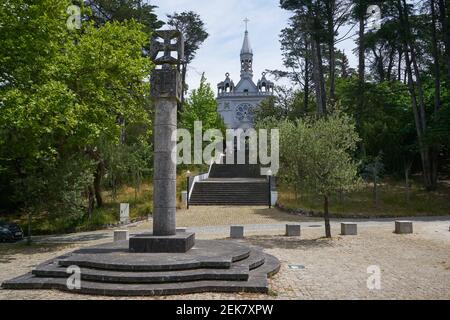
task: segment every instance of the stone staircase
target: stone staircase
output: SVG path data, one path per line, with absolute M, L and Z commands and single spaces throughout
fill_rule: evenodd
M 189 202 L 192 206 L 233 205 L 250 206 L 269 205 L 269 186 L 266 179 L 248 178 L 209 178 L 211 179 L 196 183 Z
M 224 157 L 222 163 L 215 163 L 212 165 L 208 179 L 200 182 L 195 183 L 189 202 L 190 206 L 212 206 L 216 205 L 239 206 L 270 206 L 270 190 L 269 181 L 266 176 L 261 176 L 261 167 L 257 164 L 227 164 Z M 237 157 L 235 152 L 234 163 L 237 163 Z M 248 159 L 248 152 L 245 158 Z

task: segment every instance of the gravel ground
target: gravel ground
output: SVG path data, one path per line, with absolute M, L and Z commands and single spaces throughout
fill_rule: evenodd
M 430 218 L 414 218 L 414 235 L 393 235 L 394 224 L 392 219 L 368 220 L 358 221 L 359 236 L 340 237 L 339 220 L 332 222 L 333 240 L 322 239 L 324 233 L 322 220 L 304 219 L 286 214 L 274 209 L 254 208 L 195 207 L 188 211 L 184 210 L 178 213 L 178 225 L 187 227 L 196 232 L 198 239 L 223 239 L 227 237 L 230 224 L 245 225 L 247 237 L 245 241 L 263 247 L 265 251 L 278 257 L 283 264 L 280 273 L 270 280 L 271 291 L 269 295 L 239 294 L 202 294 L 162 297 L 156 299 L 349 299 L 450 299 L 450 217 Z M 112 230 L 87 233 L 37 238 L 35 246 L 27 247 L 22 244 L 0 244 L 0 282 L 20 275 L 30 271 L 38 264 L 59 255 L 72 251 L 77 248 L 111 241 Z M 55 291 L 20 291 L 0 290 L 0 299 L 111 299 L 107 297 L 97 297 L 77 295 Z M 367 288 L 367 279 L 371 276 L 367 272 L 368 266 L 378 266 L 381 272 L 381 290 L 371 290 Z M 284 223 L 299 222 L 302 226 L 302 236 L 298 238 L 283 237 Z M 129 227 L 131 233 L 139 233 L 150 228 L 150 221 Z M 155 299 L 142 297 L 137 299 Z

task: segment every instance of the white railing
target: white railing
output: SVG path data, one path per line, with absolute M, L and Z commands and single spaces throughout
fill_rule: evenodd
M 189 201 L 192 195 L 192 193 L 194 189 L 195 184 L 198 182 L 204 181 L 208 179 L 209 179 L 210 174 L 214 163 L 220 164 L 222 161 L 224 154 L 218 154 L 215 159 L 211 160 L 209 168 L 208 173 L 201 174 L 193 177 L 192 179 L 192 183 L 189 187 L 188 185 L 189 190 L 188 195 L 188 201 Z

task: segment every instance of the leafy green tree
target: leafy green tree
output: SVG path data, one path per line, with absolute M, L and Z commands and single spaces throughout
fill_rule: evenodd
M 194 129 L 194 121 L 202 121 L 203 132 L 209 129 L 217 129 L 223 131 L 225 130 L 225 126 L 223 120 L 217 112 L 217 104 L 214 93 L 203 73 L 198 89 L 193 89 L 189 97 L 186 101 L 184 108 L 181 115 L 180 123 L 181 127 L 188 130 L 193 133 Z
M 324 213 L 326 237 L 331 237 L 331 233 L 329 213 L 329 201 L 331 195 L 351 191 L 357 187 L 359 179 L 357 175 L 359 165 L 352 159 L 352 154 L 355 150 L 359 139 L 352 119 L 347 115 L 335 112 L 325 117 L 310 117 L 293 121 L 286 120 L 279 122 L 267 119 L 259 124 L 260 127 L 280 128 L 280 167 L 279 176 L 281 180 L 290 184 L 298 190 L 310 191 L 322 197 L 324 201 Z
M 152 67 L 148 59 L 142 56 L 142 48 L 148 39 L 141 24 L 133 21 L 108 23 L 98 28 L 91 23 L 84 23 L 82 30 L 69 31 L 66 26 L 67 8 L 71 3 L 65 0 L 39 1 L 20 0 L 17 5 L 0 6 L 0 17 L 5 17 L 6 23 L 0 24 L 1 40 L 0 59 L 2 66 L 0 77 L 0 165 L 3 169 L 0 174 L 1 192 L 9 191 L 8 199 L 12 207 L 33 211 L 69 212 L 73 211 L 81 214 L 84 203 L 82 194 L 89 194 L 89 212 L 92 213 L 93 197 L 97 196 L 97 204 L 101 205 L 101 181 L 106 169 L 99 142 L 104 140 L 111 144 L 118 144 L 120 128 L 117 118 L 125 115 L 130 123 L 144 123 L 151 126 L 148 114 L 145 109 L 149 90 L 148 83 L 143 81 Z M 27 186 L 33 186 L 33 192 L 29 192 Z
M 189 64 L 191 64 L 198 50 L 203 42 L 208 38 L 209 34 L 206 32 L 204 23 L 199 15 L 192 11 L 176 13 L 167 16 L 168 18 L 167 24 L 182 33 L 185 41 L 184 48 L 185 59 L 182 63 L 182 83 L 183 81 L 182 101 L 181 106 L 184 106 L 185 94 L 187 92 L 188 88 L 186 84 L 187 70 Z
M 145 26 L 144 32 L 149 33 L 162 27 L 164 23 L 160 21 L 154 11 L 158 7 L 141 0 L 87 0 L 86 5 L 92 10 L 92 18 L 96 23 L 98 25 L 102 25 L 107 22 L 118 21 L 129 21 L 134 19 Z

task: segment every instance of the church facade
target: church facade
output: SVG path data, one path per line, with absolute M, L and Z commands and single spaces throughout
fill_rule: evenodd
M 255 110 L 263 100 L 273 95 L 274 83 L 266 79 L 266 74 L 262 73 L 262 78 L 255 83 L 253 80 L 253 52 L 250 43 L 248 30 L 245 31 L 243 44 L 240 55 L 241 67 L 240 81 L 235 85 L 233 80 L 230 78 L 230 74 L 226 73 L 226 79 L 218 84 L 218 93 L 217 98 L 218 108 L 218 112 L 223 119 L 228 129 L 242 129 L 246 130 L 253 127 L 253 119 Z

